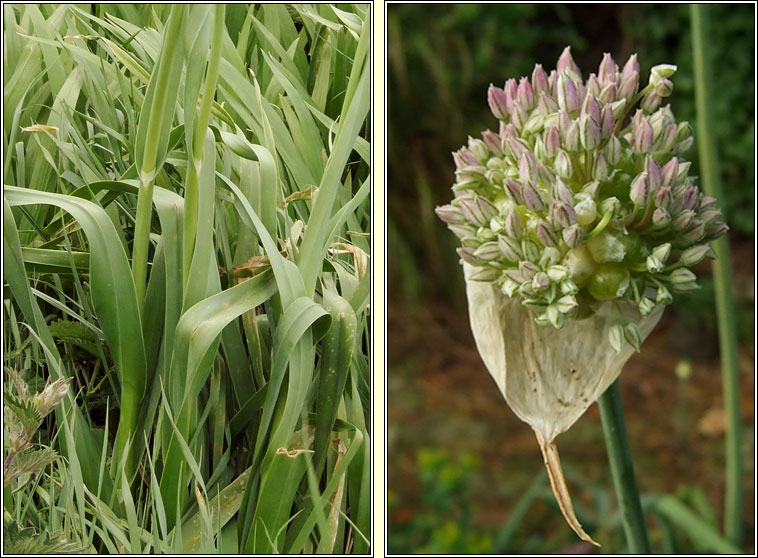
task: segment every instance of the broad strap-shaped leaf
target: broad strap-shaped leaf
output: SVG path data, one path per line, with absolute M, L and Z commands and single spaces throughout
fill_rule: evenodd
M 5 186 L 5 197 L 9 204 L 19 206 L 39 204 L 53 205 L 70 213 L 83 229 L 89 241 L 90 251 L 91 289 L 94 308 L 112 355 L 121 386 L 119 435 L 116 451 L 117 457 L 124 448 L 127 439 L 133 435 L 141 401 L 146 388 L 146 359 L 141 322 L 136 299 L 136 294 L 126 255 L 111 220 L 100 206 L 82 199 L 56 194 Z

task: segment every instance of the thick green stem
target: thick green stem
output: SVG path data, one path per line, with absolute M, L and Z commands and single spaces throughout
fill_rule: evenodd
M 183 282 L 187 284 L 197 233 L 199 173 L 203 163 L 205 134 L 208 128 L 212 104 L 217 85 L 221 55 L 221 47 L 223 42 L 225 6 L 221 4 L 216 6 L 214 18 L 214 28 L 204 86 L 191 146 L 188 146 L 189 156 L 187 181 L 185 189 L 185 207 L 183 227 Z
M 638 491 L 635 478 L 621 400 L 619 384 L 617 379 L 598 400 L 601 415 L 606 446 L 609 458 L 614 485 L 619 505 L 622 521 L 630 552 L 634 554 L 650 554 L 650 548 Z
M 143 312 L 146 285 L 149 244 L 149 234 L 152 215 L 153 180 L 151 179 L 146 182 L 142 182 L 139 190 L 136 217 L 135 231 L 133 249 L 133 258 L 132 271 L 134 279 L 138 305 L 141 316 Z
M 142 159 L 139 165 L 139 173 L 141 185 L 139 190 L 134 239 L 132 269 L 140 312 L 143 312 L 146 283 L 150 225 L 152 217 L 152 201 L 154 180 L 159 169 L 157 167 L 164 113 L 169 109 L 173 115 L 174 107 L 168 107 L 168 85 L 170 81 L 174 59 L 178 47 L 184 6 L 173 5 L 162 45 L 162 52 L 149 87 L 154 85 L 153 98 L 149 108 L 143 107 L 146 113 L 141 115 L 141 123 L 145 119 L 147 127 L 142 148 Z
M 731 268 L 728 242 L 725 235 L 712 243 L 717 257 L 712 264 L 715 288 L 725 410 L 727 418 L 726 439 L 726 484 L 725 507 L 725 532 L 731 543 L 740 546 L 742 538 L 741 527 L 742 503 L 741 424 L 739 410 L 739 372 L 733 302 L 731 294 Z M 691 17 L 697 117 L 697 139 L 703 188 L 708 195 L 722 199 L 717 156 L 715 148 L 711 89 L 712 79 L 709 46 L 707 5 L 693 4 L 691 8 Z

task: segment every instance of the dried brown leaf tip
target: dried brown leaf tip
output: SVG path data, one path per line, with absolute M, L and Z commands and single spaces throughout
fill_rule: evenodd
M 21 128 L 21 131 L 26 132 L 54 132 L 59 129 L 56 127 L 43 124 L 35 124 L 30 126 Z

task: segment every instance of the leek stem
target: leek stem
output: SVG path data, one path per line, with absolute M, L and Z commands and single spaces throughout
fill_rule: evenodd
M 616 380 L 598 400 L 601 415 L 606 447 L 608 453 L 614 486 L 618 501 L 624 529 L 629 547 L 629 551 L 633 554 L 650 554 L 650 548 L 638 491 L 634 474 L 632 459 L 624 417 L 618 380 Z

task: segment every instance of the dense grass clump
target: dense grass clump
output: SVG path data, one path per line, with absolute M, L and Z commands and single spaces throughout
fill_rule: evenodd
M 69 386 L 55 410 L 40 420 L 32 443 L 62 456 L 12 479 L 4 496 L 5 545 L 19 545 L 44 532 L 33 551 L 79 551 L 103 553 L 369 553 L 370 528 L 370 286 L 369 5 L 296 5 L 93 5 L 90 12 L 73 5 L 4 5 L 4 364 L 7 379 L 41 393 L 48 378 Z M 7 428 L 4 458 L 10 457 Z

